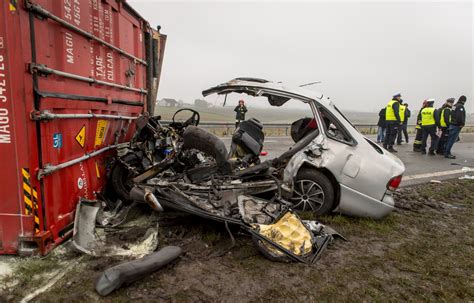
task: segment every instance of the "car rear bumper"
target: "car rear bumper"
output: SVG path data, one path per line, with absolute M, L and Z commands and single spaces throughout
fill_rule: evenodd
M 394 210 L 394 201 L 393 196 L 389 194 L 385 194 L 382 200 L 378 200 L 357 191 L 342 184 L 341 185 L 341 197 L 339 206 L 333 211 L 348 215 L 360 217 L 367 217 L 377 219 L 383 218 L 384 217 Z

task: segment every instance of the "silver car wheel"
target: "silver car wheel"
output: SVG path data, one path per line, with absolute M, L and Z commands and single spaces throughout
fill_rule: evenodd
M 322 187 L 317 183 L 311 180 L 302 179 L 304 180 L 298 180 L 295 184 L 293 197 L 289 199 L 292 202 L 295 209 L 301 209 L 302 211 L 311 210 L 315 212 L 321 208 L 324 203 L 325 196 Z

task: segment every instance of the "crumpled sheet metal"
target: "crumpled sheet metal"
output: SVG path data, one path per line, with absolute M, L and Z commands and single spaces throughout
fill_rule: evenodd
M 116 222 L 113 218 L 108 216 L 106 212 L 100 211 L 100 201 L 95 201 L 81 200 L 76 207 L 76 213 L 74 227 L 73 238 L 71 242 L 70 248 L 77 252 L 95 256 L 128 256 L 141 257 L 147 255 L 156 250 L 159 244 L 158 235 L 158 223 L 151 220 L 147 217 L 141 216 L 132 220 L 125 221 L 129 208 L 124 206 L 121 210 L 114 210 L 110 212 L 109 216 L 116 216 L 120 218 L 120 222 L 115 225 L 110 223 Z M 104 228 L 96 229 L 96 222 L 103 226 Z M 131 232 L 134 236 L 125 237 Z M 121 240 L 126 237 L 128 240 Z M 119 224 L 121 228 L 116 228 Z M 111 230 L 106 231 L 107 228 Z
M 280 205 L 276 203 L 269 203 L 268 201 L 245 195 L 240 195 L 237 197 L 239 212 L 244 222 L 250 224 L 254 223 L 261 224 L 267 224 L 273 221 L 273 217 L 268 214 L 278 214 L 280 211 Z
M 100 202 L 81 199 L 76 207 L 76 211 L 74 223 L 73 236 L 71 244 L 72 249 L 78 252 L 83 253 L 90 255 L 94 255 L 94 252 L 98 239 L 95 232 L 95 226 L 97 214 L 100 208 Z
M 298 256 L 304 256 L 310 254 L 313 249 L 313 238 L 312 233 L 298 217 L 291 212 L 286 212 L 278 221 L 273 224 L 266 225 L 262 224 L 254 224 L 260 234 L 266 238 L 274 242 Z M 272 251 L 275 254 L 284 255 L 283 252 L 269 245 L 266 245 L 268 249 Z
M 259 250 L 270 260 L 282 262 L 294 261 L 313 265 L 319 258 L 333 238 L 333 235 L 339 235 L 334 231 L 327 233 L 325 226 L 314 221 L 303 221 L 292 211 L 285 208 L 281 209 L 282 204 L 275 201 L 263 200 L 242 194 L 237 197 L 238 203 L 237 207 L 239 212 L 231 211 L 234 216 L 226 214 L 226 208 L 221 205 L 216 209 L 216 200 L 212 201 L 208 198 L 188 195 L 189 193 L 184 193 L 175 186 L 156 188 L 156 193 L 168 207 L 212 220 L 234 224 L 238 225 L 251 234 Z M 284 221 L 278 223 L 283 217 Z

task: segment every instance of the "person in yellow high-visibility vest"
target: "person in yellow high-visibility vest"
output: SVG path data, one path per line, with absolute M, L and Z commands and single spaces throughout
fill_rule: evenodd
M 421 112 L 427 105 L 427 100 L 424 100 L 422 104 L 422 106 L 418 114 L 416 123 L 415 132 L 415 136 L 413 146 L 413 151 L 416 152 L 420 152 L 421 150 L 422 139 L 421 120 Z
M 398 129 L 403 122 L 400 117 L 400 106 L 401 94 L 399 93 L 394 95 L 391 101 L 387 104 L 386 109 L 385 115 L 386 125 L 386 135 L 384 139 L 383 146 L 386 149 L 391 152 L 397 152 L 393 147 L 397 133 L 398 133 Z
M 403 134 L 405 138 L 405 141 L 408 145 L 409 141 L 409 140 L 407 128 L 408 119 L 409 119 L 411 115 L 411 111 L 408 108 L 408 104 L 403 102 L 401 98 L 400 103 L 399 112 L 402 123 L 399 127 L 396 140 L 397 141 L 397 145 L 401 145 L 402 142 L 402 138 Z
M 427 139 L 430 135 L 431 141 L 429 151 L 429 155 L 435 155 L 435 151 L 437 147 L 438 139 L 436 132 L 437 130 L 437 125 L 439 125 L 439 121 L 437 112 L 433 105 L 434 105 L 435 99 L 427 99 L 427 106 L 421 110 L 419 115 L 421 119 L 422 140 L 421 151 L 422 154 L 426 154 Z
M 444 155 L 444 152 L 448 137 L 448 129 L 450 124 L 451 116 L 451 109 L 454 103 L 455 99 L 456 98 L 450 98 L 446 100 L 446 102 L 442 107 L 437 110 L 438 112 L 439 117 L 440 121 L 439 124 L 439 128 L 441 132 L 437 150 L 437 154 L 442 155 Z

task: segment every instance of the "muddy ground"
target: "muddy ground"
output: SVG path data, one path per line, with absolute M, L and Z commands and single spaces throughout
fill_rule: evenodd
M 60 249 L 45 258 L 15 259 L 12 273 L 3 278 L 0 284 L 0 301 L 18 301 L 59 273 L 64 271 L 64 275 L 52 288 L 33 299 L 42 302 L 96 302 L 124 302 L 129 300 L 168 302 L 201 302 L 219 301 L 236 302 L 275 301 L 279 302 L 296 301 L 302 302 L 323 301 L 432 301 L 465 302 L 474 299 L 474 180 L 457 180 L 447 182 L 400 189 L 397 195 L 398 209 L 388 217 L 379 221 L 352 218 L 338 215 L 320 218 L 322 222 L 331 226 L 348 238 L 349 242 L 335 241 L 315 266 L 271 262 L 258 253 L 249 237 L 232 228 L 237 243 L 232 249 L 230 238 L 222 225 L 187 216 L 169 216 L 160 223 L 160 247 L 168 244 L 181 246 L 186 253 L 173 264 L 106 297 L 99 297 L 94 290 L 94 282 L 103 270 L 124 260 L 124 257 L 95 258 L 88 256 L 78 256 L 65 249 Z

